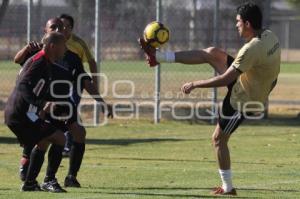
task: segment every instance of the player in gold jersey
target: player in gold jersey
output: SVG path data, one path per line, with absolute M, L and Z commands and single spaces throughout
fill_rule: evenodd
M 246 43 L 239 51 L 235 59 L 220 49 L 212 47 L 201 50 L 173 52 L 160 52 L 148 45 L 143 39 L 139 39 L 140 44 L 145 53 L 149 66 L 155 66 L 161 62 L 174 62 L 186 64 L 196 64 L 209 63 L 219 74 L 218 76 L 205 80 L 189 82 L 182 86 L 182 91 L 186 94 L 197 88 L 223 87 L 227 86 L 228 90 L 227 94 L 223 101 L 222 110 L 219 111 L 219 119 L 213 134 L 212 139 L 213 144 L 217 158 L 219 168 L 219 172 L 222 180 L 222 186 L 218 187 L 213 190 L 213 194 L 220 195 L 237 195 L 236 191 L 232 184 L 232 178 L 230 160 L 230 155 L 228 147 L 228 142 L 231 135 L 245 118 L 252 116 L 256 112 L 263 112 L 265 103 L 271 91 L 276 84 L 278 75 L 280 70 L 280 45 L 278 39 L 274 33 L 269 30 L 262 29 L 262 14 L 260 9 L 257 5 L 250 3 L 245 3 L 237 8 L 236 23 L 236 27 L 240 36 L 245 39 Z

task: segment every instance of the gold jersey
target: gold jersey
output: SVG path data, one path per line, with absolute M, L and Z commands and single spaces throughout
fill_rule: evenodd
M 86 62 L 88 62 L 94 59 L 94 58 L 91 53 L 86 43 L 79 37 L 74 34 L 72 34 L 70 38 L 67 40 L 66 44 L 68 49 L 75 53 L 79 56 L 83 63 Z
M 274 87 L 276 83 L 280 69 L 280 58 L 281 54 L 280 49 L 280 45 L 277 36 L 269 30 L 265 30 L 258 36 L 253 38 L 240 49 L 236 58 L 232 64 L 233 67 L 237 69 L 241 73 L 233 87 L 230 101 L 232 106 L 235 110 L 239 110 L 244 111 L 245 106 L 254 108 L 258 107 L 254 104 L 265 104 L 271 91 Z

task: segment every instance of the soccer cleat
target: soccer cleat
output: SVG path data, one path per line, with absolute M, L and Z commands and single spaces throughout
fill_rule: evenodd
M 19 175 L 21 180 L 22 181 L 24 182 L 25 181 L 27 172 L 29 165 L 30 162 L 28 158 L 22 157 L 20 161 Z
M 212 194 L 215 195 L 233 195 L 233 196 L 237 195 L 236 189 L 234 188 L 232 188 L 232 190 L 228 192 L 225 192 L 223 188 L 221 187 L 217 187 L 213 189 Z
M 31 182 L 25 181 L 22 185 L 20 190 L 23 191 L 42 191 L 37 181 L 33 181 Z
M 158 63 L 155 56 L 156 50 L 156 49 L 148 44 L 146 42 L 143 38 L 139 38 L 138 41 L 140 45 L 142 50 L 144 51 L 145 55 L 147 61 L 149 66 L 152 67 L 153 67 L 159 64 L 159 61 Z
M 61 187 L 57 181 L 57 179 L 55 178 L 51 180 L 43 183 L 41 186 L 41 189 L 48 192 L 59 193 L 63 193 L 67 191 Z
M 81 186 L 79 182 L 78 181 L 75 176 L 69 175 L 65 178 L 64 185 L 66 187 L 73 187 L 80 188 Z

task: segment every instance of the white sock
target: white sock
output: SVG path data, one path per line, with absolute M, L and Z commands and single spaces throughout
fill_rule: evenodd
M 219 173 L 221 177 L 222 182 L 223 184 L 222 183 L 222 188 L 223 188 L 225 192 L 229 192 L 231 191 L 233 187 L 232 182 L 232 174 L 230 169 L 228 170 L 223 170 L 219 169 Z
M 156 60 L 159 62 L 166 62 L 170 63 L 175 62 L 175 53 L 170 51 L 171 52 L 161 52 L 157 50 L 156 53 Z

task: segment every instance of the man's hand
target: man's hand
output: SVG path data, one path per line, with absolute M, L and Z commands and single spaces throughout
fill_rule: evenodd
M 107 113 L 107 117 L 109 118 L 113 118 L 114 114 L 113 116 L 113 106 L 111 104 L 107 104 L 107 110 L 108 108 Z
M 183 93 L 188 94 L 195 88 L 193 82 L 187 82 L 189 83 L 185 83 L 182 87 L 181 89 Z
M 156 52 L 156 49 L 147 43 L 143 38 L 139 38 L 138 41 L 139 44 L 141 48 L 144 52 L 147 62 L 150 67 L 153 67 L 159 64 L 159 61 L 158 63 L 155 56 Z
M 113 118 L 113 106 L 111 104 L 101 103 L 100 108 L 101 108 L 101 112 L 109 118 Z
M 39 43 L 35 41 L 33 41 L 29 42 L 29 43 L 26 47 L 27 52 L 29 53 L 37 51 L 42 49 L 42 44 Z
M 51 109 L 54 109 L 55 107 L 55 103 L 53 102 L 46 102 L 43 108 L 39 113 L 39 117 L 43 120 L 46 118 L 46 114 L 49 113 L 50 113 Z

